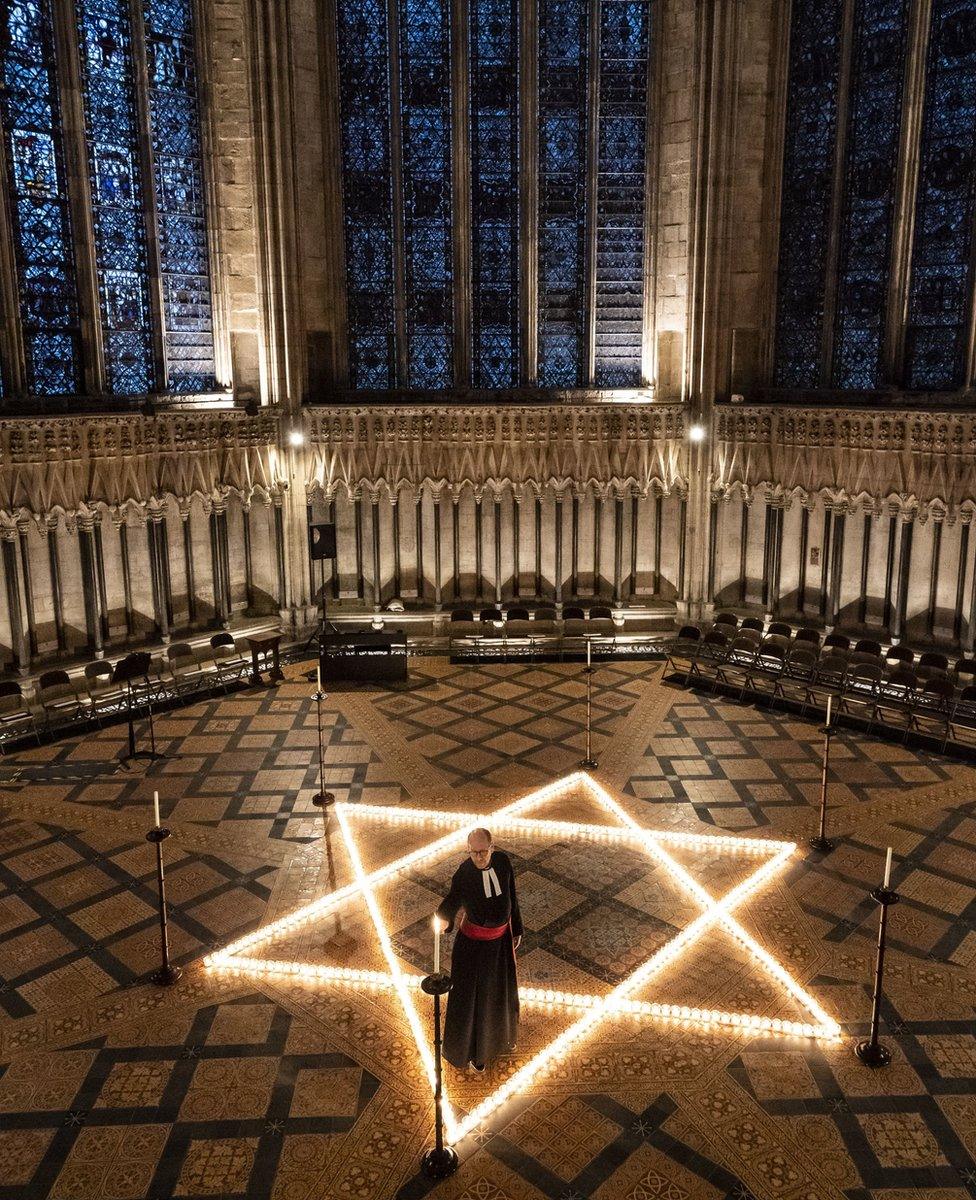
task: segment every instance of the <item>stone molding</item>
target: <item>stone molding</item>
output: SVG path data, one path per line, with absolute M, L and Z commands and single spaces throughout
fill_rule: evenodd
M 722 498 L 758 489 L 767 494 L 806 502 L 817 497 L 834 509 L 875 511 L 880 503 L 893 512 L 950 520 L 976 506 L 976 413 L 930 412 L 899 410 L 802 409 L 776 406 L 738 406 L 716 410 L 713 494 Z
M 256 494 L 267 502 L 282 483 L 277 476 L 279 424 L 276 414 L 250 417 L 242 413 L 224 410 L 210 413 L 163 413 L 151 419 L 140 415 L 33 418 L 0 420 L 0 521 L 9 523 L 29 518 L 42 522 L 50 517 L 90 514 L 101 505 L 117 512 L 162 503 L 171 495 L 181 504 L 195 497 L 211 503 L 232 492 L 246 501 Z
M 686 486 L 682 462 L 684 418 L 680 405 L 521 406 L 508 408 L 464 406 L 399 406 L 385 410 L 354 408 L 306 410 L 306 491 L 309 497 L 333 498 L 340 489 L 350 496 L 365 488 L 415 492 L 425 487 L 434 492 L 466 488 L 492 491 L 554 488 L 568 493 L 575 487 L 619 495 L 646 494 L 652 489 L 664 494 L 684 494 Z

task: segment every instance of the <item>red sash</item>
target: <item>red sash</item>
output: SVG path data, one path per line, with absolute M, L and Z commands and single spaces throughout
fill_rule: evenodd
M 461 924 L 460 932 L 469 937 L 476 940 L 495 940 L 503 936 L 509 928 L 509 923 L 494 927 L 477 925 L 465 919 Z

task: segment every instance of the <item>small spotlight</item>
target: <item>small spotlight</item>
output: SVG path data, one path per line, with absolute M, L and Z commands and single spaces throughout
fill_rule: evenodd
M 700 423 L 696 422 L 689 427 L 688 434 L 689 440 L 696 443 L 701 442 L 705 439 L 706 434 L 705 427 Z
M 305 442 L 305 436 L 303 431 L 298 429 L 294 429 L 288 432 L 288 443 L 293 447 L 297 447 L 302 446 Z

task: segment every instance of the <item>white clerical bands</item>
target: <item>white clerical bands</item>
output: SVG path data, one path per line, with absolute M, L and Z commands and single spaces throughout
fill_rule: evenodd
M 502 893 L 499 881 L 493 867 L 482 871 L 482 877 L 485 897 L 490 898 L 494 895 L 500 897 Z

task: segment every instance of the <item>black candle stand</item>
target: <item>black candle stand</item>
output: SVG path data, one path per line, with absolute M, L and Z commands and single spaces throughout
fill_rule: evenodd
M 861 1062 L 872 1068 L 886 1067 L 891 1061 L 891 1052 L 879 1040 L 880 1010 L 881 1006 L 888 909 L 899 901 L 899 894 L 890 888 L 881 887 L 872 891 L 872 896 L 881 907 L 879 927 L 875 979 L 870 1035 L 868 1039 L 857 1043 L 853 1051 Z
M 421 983 L 422 992 L 434 997 L 435 1104 L 435 1146 L 424 1154 L 422 1164 L 423 1173 L 430 1179 L 445 1179 L 458 1169 L 459 1159 L 455 1149 L 444 1144 L 442 1095 L 441 997 L 451 991 L 452 981 L 450 976 L 442 972 L 426 976 Z
M 324 782 L 324 757 L 322 711 L 322 702 L 326 694 L 320 689 L 315 692 L 313 697 L 316 703 L 319 769 L 319 791 L 312 799 L 312 803 L 318 807 L 325 809 L 334 804 L 336 799 L 334 794 L 326 790 Z
M 822 854 L 827 854 L 835 849 L 835 843 L 827 837 L 826 827 L 827 817 L 827 798 L 829 759 L 831 738 L 835 727 L 829 720 L 821 730 L 824 735 L 824 742 L 822 760 L 822 766 L 819 831 L 818 835 L 810 840 L 809 844 L 812 849 Z
M 176 983 L 182 976 L 182 969 L 171 964 L 169 958 L 168 935 L 162 844 L 171 834 L 171 830 L 161 827 L 156 827 L 147 832 L 146 839 L 155 844 L 162 959 L 161 966 L 149 976 L 151 981 L 160 986 L 169 986 Z
M 594 769 L 598 767 L 598 762 L 592 754 L 591 741 L 591 723 L 592 701 L 591 691 L 592 685 L 592 679 L 595 669 L 592 665 L 588 665 L 583 669 L 586 677 L 586 719 L 585 742 L 585 757 L 580 761 L 580 766 L 587 769 Z

